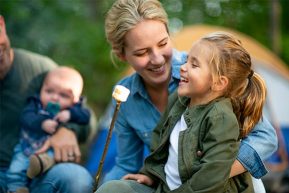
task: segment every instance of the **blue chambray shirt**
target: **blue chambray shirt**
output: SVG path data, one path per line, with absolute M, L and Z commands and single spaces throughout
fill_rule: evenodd
M 145 88 L 141 78 L 136 72 L 134 74 L 121 80 L 118 84 L 122 85 L 128 88 L 131 92 L 126 102 L 121 104 L 117 120 L 114 129 L 117 135 L 117 151 L 116 164 L 109 173 L 105 175 L 103 182 L 120 178 L 129 173 L 137 173 L 143 165 L 143 153 L 145 146 L 150 146 L 151 135 L 160 118 L 161 114 L 151 101 Z M 239 152 L 238 159 L 244 166 L 254 177 L 259 178 L 268 172 L 267 171 L 262 161 L 263 160 L 271 155 L 277 148 L 277 139 L 275 131 L 268 121 L 265 121 L 258 124 L 248 137 L 243 140 Z M 180 66 L 186 62 L 187 58 L 187 53 L 173 50 L 172 65 L 171 78 L 168 89 L 170 94 L 178 87 L 180 76 Z M 112 102 L 115 106 L 115 101 Z

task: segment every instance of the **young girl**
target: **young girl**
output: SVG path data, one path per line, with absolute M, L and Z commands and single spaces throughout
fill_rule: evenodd
M 171 95 L 167 110 L 153 133 L 152 147 L 154 150 L 146 159 L 140 174 L 129 174 L 124 178 L 136 181 L 111 182 L 103 185 L 97 192 L 115 192 L 119 193 L 142 192 L 210 192 L 254 192 L 249 172 L 229 178 L 231 166 L 236 158 L 239 146 L 239 139 L 245 137 L 261 118 L 266 92 L 265 84 L 261 77 L 253 71 L 250 56 L 238 40 L 229 34 L 219 32 L 207 35 L 193 45 L 188 57 L 187 63 L 181 66 L 181 79 L 177 93 Z

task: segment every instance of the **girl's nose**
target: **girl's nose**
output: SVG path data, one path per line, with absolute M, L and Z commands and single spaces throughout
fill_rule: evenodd
M 187 72 L 186 63 L 182 65 L 181 64 L 180 71 L 183 72 Z

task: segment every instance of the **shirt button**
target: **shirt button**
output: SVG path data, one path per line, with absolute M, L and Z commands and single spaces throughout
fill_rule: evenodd
M 203 153 L 201 152 L 203 151 L 198 150 L 197 152 L 197 156 L 200 157 L 201 157 Z

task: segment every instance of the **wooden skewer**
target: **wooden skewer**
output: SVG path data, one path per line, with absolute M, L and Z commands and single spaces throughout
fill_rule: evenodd
M 112 131 L 114 127 L 115 122 L 117 115 L 118 112 L 120 107 L 121 102 L 119 101 L 118 100 L 114 111 L 114 112 L 112 120 L 110 125 L 109 132 L 107 136 L 105 145 L 103 153 L 99 164 L 97 173 L 95 179 L 94 191 L 96 191 L 98 187 L 98 185 L 104 162 L 104 160 L 106 156 L 108 148 L 112 135 Z

